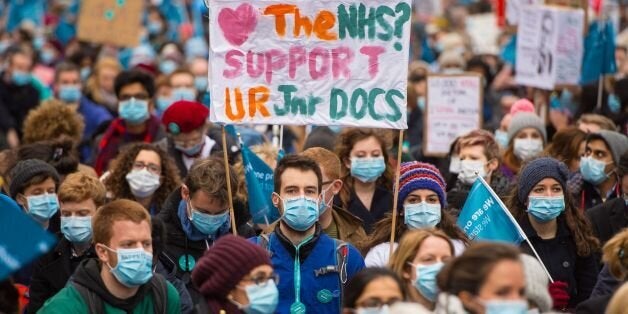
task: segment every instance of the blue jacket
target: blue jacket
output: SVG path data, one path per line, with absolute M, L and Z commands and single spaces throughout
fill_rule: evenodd
M 270 253 L 274 270 L 279 276 L 278 290 L 280 295 L 276 313 L 283 314 L 291 313 L 290 309 L 296 300 L 296 291 L 299 290 L 300 301 L 305 307 L 305 313 L 341 313 L 343 284 L 338 273 L 334 271 L 321 274 L 320 270 L 337 265 L 336 241 L 320 231 L 321 227 L 317 225 L 315 235 L 297 247 L 292 245 L 283 235 L 278 227 L 268 237 L 267 249 Z M 347 279 L 351 278 L 360 270 L 365 267 L 364 260 L 356 248 L 347 243 L 346 264 Z M 251 239 L 252 242 L 260 243 L 260 237 Z M 300 281 L 295 286 L 295 277 L 300 275 Z M 295 267 L 299 261 L 295 260 L 298 255 L 300 261 L 298 269 Z

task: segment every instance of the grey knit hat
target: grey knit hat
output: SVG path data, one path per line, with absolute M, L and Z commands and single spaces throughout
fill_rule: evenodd
M 545 125 L 539 116 L 535 114 L 526 112 L 519 112 L 512 117 L 510 124 L 508 128 L 508 135 L 509 143 L 514 138 L 519 131 L 525 128 L 535 128 L 541 133 L 543 137 L 544 143 L 547 143 L 547 134 Z
M 526 283 L 525 294 L 527 299 L 535 304 L 539 309 L 541 313 L 549 312 L 552 308 L 552 300 L 548 289 L 549 279 L 538 260 L 530 255 L 524 254 L 520 254 L 520 259 L 523 265 Z
M 543 157 L 542 158 L 538 158 L 531 161 L 521 170 L 519 178 L 519 188 L 517 197 L 521 204 L 525 204 L 530 192 L 537 183 L 546 178 L 552 178 L 558 181 L 561 185 L 564 191 L 568 190 L 566 184 L 569 172 L 567 166 L 563 163 L 553 158 Z
M 614 163 L 619 164 L 621 157 L 628 149 L 628 139 L 625 135 L 615 131 L 601 130 L 596 133 L 590 134 L 586 142 L 596 139 L 602 139 L 606 143 L 612 154 Z
M 52 178 L 58 186 L 60 179 L 58 173 L 55 168 L 42 160 L 34 159 L 28 159 L 19 162 L 11 169 L 10 176 L 10 182 L 9 191 L 11 198 L 15 199 L 15 198 L 25 187 L 24 185 L 32 178 L 38 175 L 44 175 Z

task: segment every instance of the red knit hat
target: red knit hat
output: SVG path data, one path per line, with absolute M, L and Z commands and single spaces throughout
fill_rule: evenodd
M 208 299 L 224 299 L 249 272 L 260 265 L 272 265 L 268 252 L 262 248 L 250 242 L 243 238 L 235 236 L 229 234 L 222 237 L 215 242 L 213 246 L 209 248 L 199 260 L 192 273 L 192 280 L 201 293 Z
M 197 102 L 182 100 L 175 102 L 164 111 L 162 118 L 162 123 L 168 132 L 175 135 L 182 133 L 187 133 L 197 129 L 205 125 L 209 113 L 209 109 L 203 105 Z

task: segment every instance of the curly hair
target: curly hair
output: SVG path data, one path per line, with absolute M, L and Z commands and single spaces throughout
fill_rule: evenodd
M 125 176 L 132 170 L 134 162 L 138 154 L 143 150 L 154 152 L 159 155 L 161 163 L 161 186 L 153 193 L 152 203 L 161 206 L 165 201 L 170 193 L 180 186 L 181 182 L 178 172 L 178 169 L 168 154 L 158 147 L 154 145 L 145 143 L 135 143 L 124 147 L 114 161 L 112 161 L 112 165 L 109 176 L 105 179 L 104 183 L 108 190 L 117 199 L 125 198 L 135 200 Z
M 388 150 L 391 146 L 391 141 L 384 131 L 375 129 L 359 128 L 349 128 L 343 130 L 339 135 L 336 142 L 335 151 L 341 162 L 341 180 L 344 182 L 343 187 L 339 195 L 342 203 L 342 207 L 347 208 L 351 194 L 354 188 L 354 180 L 351 175 L 351 170 L 345 165 L 350 159 L 351 151 L 356 143 L 373 136 L 380 144 L 383 156 L 386 163 L 386 169 L 376 182 L 376 184 L 392 191 L 393 179 L 394 175 L 392 167 L 388 163 Z
M 69 137 L 77 144 L 81 141 L 85 124 L 82 116 L 77 113 L 75 109 L 57 100 L 50 100 L 45 102 L 40 106 L 30 111 L 25 119 L 23 126 L 23 143 L 28 144 L 46 140 L 53 140 L 65 135 Z
M 78 151 L 75 149 L 73 139 L 72 139 L 64 135 L 57 139 L 49 141 L 42 141 L 21 146 L 18 150 L 17 153 L 18 160 L 35 159 L 43 160 L 55 168 L 60 175 L 64 176 L 78 171 L 79 161 Z

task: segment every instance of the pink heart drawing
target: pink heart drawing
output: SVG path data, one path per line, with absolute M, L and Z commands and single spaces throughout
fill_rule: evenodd
M 218 22 L 221 29 L 226 40 L 233 45 L 239 46 L 248 40 L 249 35 L 253 32 L 257 24 L 257 16 L 254 7 L 249 4 L 245 3 L 238 6 L 235 10 L 228 8 L 223 8 L 218 15 Z

